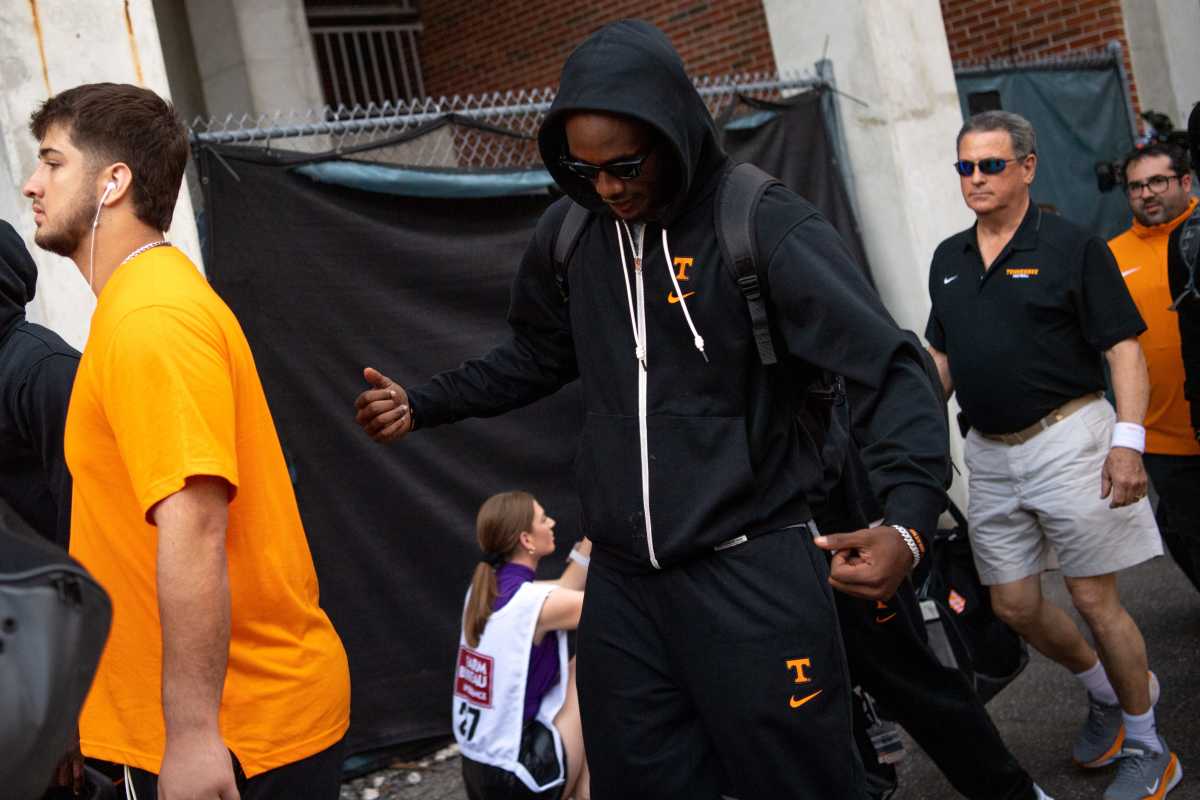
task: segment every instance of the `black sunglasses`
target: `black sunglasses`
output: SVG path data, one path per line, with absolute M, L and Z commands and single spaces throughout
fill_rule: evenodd
M 979 171 L 985 175 L 994 175 L 1002 173 L 1009 163 L 1018 163 L 1026 157 L 1009 159 L 997 158 L 985 158 L 978 161 L 962 160 L 954 162 L 954 166 L 959 175 L 963 177 L 971 177 L 974 173 L 976 166 L 978 166 Z
M 625 181 L 633 180 L 641 176 L 644 163 L 654 152 L 653 147 L 649 152 L 637 158 L 620 161 L 615 161 L 599 165 L 584 161 L 574 160 L 565 155 L 561 157 L 558 163 L 575 175 L 590 182 L 596 181 L 601 170 L 618 180 Z

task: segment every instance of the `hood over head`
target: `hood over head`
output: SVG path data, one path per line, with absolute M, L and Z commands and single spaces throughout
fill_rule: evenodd
M 37 267 L 22 238 L 9 223 L 0 219 L 0 341 L 4 338 L 12 327 L 25 318 L 25 305 L 34 298 L 37 278 Z
M 667 37 L 653 25 L 640 20 L 622 20 L 604 26 L 575 49 L 564 64 L 557 94 L 537 137 L 543 162 L 560 187 L 577 202 L 592 210 L 606 209 L 591 183 L 563 168 L 558 162 L 567 151 L 564 122 L 572 111 L 595 111 L 619 114 L 646 122 L 660 133 L 676 164 L 679 185 L 663 207 L 658 208 L 659 221 L 666 225 L 689 205 L 689 197 L 705 185 L 707 177 L 718 168 L 725 157 L 719 145 L 715 123 Z

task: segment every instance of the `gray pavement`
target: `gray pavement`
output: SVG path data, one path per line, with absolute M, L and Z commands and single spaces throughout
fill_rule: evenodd
M 1200 800 L 1200 597 L 1169 558 L 1161 558 L 1123 573 L 1120 582 L 1123 600 L 1146 638 L 1150 661 L 1163 686 L 1158 711 L 1159 729 L 1184 767 L 1184 781 L 1168 796 L 1168 800 Z M 1070 674 L 1034 652 L 1026 671 L 988 706 L 994 721 L 1016 757 L 1055 800 L 1099 800 L 1113 775 L 1113 767 L 1092 771 L 1079 770 L 1070 760 L 1070 745 L 1086 714 L 1084 691 Z M 464 800 L 457 757 L 444 753 L 441 760 L 431 757 L 415 763 L 395 764 L 391 768 L 344 785 L 342 800 Z M 949 800 L 959 797 L 922 751 L 909 741 L 909 757 L 900 765 L 901 789 L 894 800 Z M 1070 601 L 1057 572 L 1043 576 L 1045 594 L 1067 609 Z

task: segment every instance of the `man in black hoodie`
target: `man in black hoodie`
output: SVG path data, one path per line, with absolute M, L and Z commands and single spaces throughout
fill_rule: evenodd
M 851 799 L 862 797 L 862 768 L 852 743 L 848 680 L 829 584 L 862 597 L 889 598 L 914 563 L 910 531 L 933 531 L 942 504 L 946 451 L 936 399 L 911 340 L 898 329 L 830 226 L 804 201 L 780 186 L 769 189 L 757 210 L 754 235 L 780 364 L 764 368 L 758 356 L 746 303 L 723 263 L 714 227 L 715 192 L 731 163 L 719 147 L 713 121 L 666 37 L 645 22 L 623 21 L 602 28 L 573 52 L 564 66 L 558 95 L 538 135 L 543 161 L 568 196 L 591 211 L 563 276 L 553 264 L 554 242 L 570 201 L 558 201 L 543 215 L 515 279 L 508 316 L 513 336 L 488 354 L 407 391 L 370 367 L 363 374 L 372 387 L 357 398 L 358 422 L 378 441 L 393 441 L 415 429 L 511 411 L 581 379 L 586 413 L 576 467 L 584 531 L 595 544 L 578 644 L 577 674 L 593 797 L 602 798 L 813 797 Z M 823 369 L 845 375 L 863 457 L 886 511 L 886 526 L 814 539 L 803 488 L 820 482 L 820 452 L 795 419 L 807 387 Z M 819 547 L 837 551 L 830 570 Z
M 0 496 L 37 532 L 65 549 L 68 544 L 70 517 L 71 481 L 63 453 L 63 433 L 68 403 L 80 355 L 51 330 L 25 320 L 25 305 L 34 298 L 37 276 L 36 266 L 19 234 L 7 222 L 0 220 Z
M 37 267 L 18 232 L 7 222 L 0 219 L 0 501 L 11 507 L 35 532 L 66 550 L 69 542 L 71 495 L 71 478 L 65 462 L 63 436 L 67 409 L 80 355 L 51 330 L 25 320 L 25 306 L 36 295 Z M 54 785 L 82 787 L 83 763 L 76 743 L 71 754 L 60 763 L 53 778 Z
M 1200 441 L 1200 291 L 1197 287 L 1197 273 L 1200 268 L 1200 207 L 1196 208 L 1187 221 L 1173 228 L 1168 243 L 1168 283 L 1179 327 L 1184 376 L 1184 395 L 1188 402 L 1193 433 Z M 1179 514 L 1180 518 L 1168 523 L 1171 528 L 1169 539 L 1171 553 L 1196 588 L 1200 591 L 1200 529 L 1191 515 Z M 1189 146 L 1192 169 L 1200 169 L 1200 103 L 1196 103 L 1188 119 Z M 1168 487 L 1165 493 L 1194 491 L 1194 486 L 1188 478 L 1196 473 L 1188 471 L 1189 457 L 1172 458 L 1175 468 L 1169 476 L 1177 487 Z

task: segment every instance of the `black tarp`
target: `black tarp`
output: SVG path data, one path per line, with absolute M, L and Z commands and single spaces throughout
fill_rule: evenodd
M 859 228 L 837 165 L 836 150 L 828 124 L 822 112 L 824 91 L 808 91 L 782 101 L 768 101 L 737 95 L 734 102 L 722 112 L 724 144 L 729 154 L 738 160 L 756 164 L 814 204 L 843 237 L 851 254 L 869 275 L 868 263 Z
M 474 513 L 489 494 L 513 487 L 531 490 L 556 519 L 560 554 L 577 538 L 579 509 L 571 478 L 579 411 L 577 384 L 514 414 L 421 432 L 388 447 L 372 444 L 353 422 L 353 399 L 364 388 L 361 367 L 373 365 L 400 382 L 417 382 L 484 351 L 504 337 L 509 284 L 538 216 L 551 200 L 548 195 L 489 199 L 415 199 L 314 182 L 292 171 L 299 159 L 242 147 L 226 146 L 196 151 L 206 202 L 206 266 L 211 282 L 237 315 L 249 339 L 290 466 L 321 585 L 322 600 L 349 652 L 353 694 L 349 751 L 355 753 L 449 732 L 451 675 L 462 597 L 479 553 L 474 542 Z M 771 153 L 767 166 L 822 197 L 846 195 L 827 191 L 840 174 L 811 132 L 822 129 L 817 104 L 779 115 L 780 125 L 761 126 L 738 135 L 733 151 Z M 561 569 L 561 557 L 543 565 L 547 575 Z M 847 205 L 832 219 L 852 224 Z

